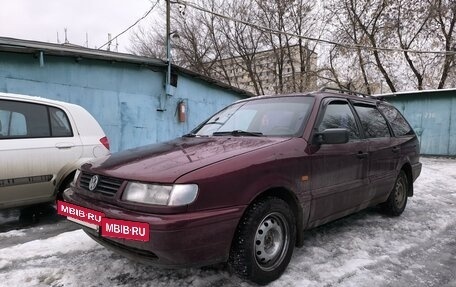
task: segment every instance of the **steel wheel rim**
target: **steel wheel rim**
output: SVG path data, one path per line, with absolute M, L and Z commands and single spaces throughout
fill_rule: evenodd
M 394 196 L 395 203 L 398 208 L 402 208 L 405 202 L 406 194 L 406 189 L 407 189 L 405 180 L 403 176 L 401 176 L 398 180 L 396 184 Z
M 287 222 L 282 214 L 275 212 L 265 216 L 259 225 L 256 231 L 254 241 L 254 246 L 255 258 L 258 266 L 265 271 L 271 271 L 278 267 L 282 262 L 285 256 L 289 246 L 289 227 Z

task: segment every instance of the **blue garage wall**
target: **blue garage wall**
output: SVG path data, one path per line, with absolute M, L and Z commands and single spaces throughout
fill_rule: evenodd
M 420 140 L 422 154 L 433 155 L 456 156 L 456 91 L 437 91 L 422 93 L 418 93 L 402 94 L 386 99 L 396 106 L 404 115 L 410 123 L 418 135 Z
M 44 66 L 40 66 L 39 59 L 30 54 L 24 54 L 0 52 L 0 91 L 30 95 L 65 101 L 81 105 L 91 113 L 98 121 L 109 138 L 113 152 L 151 143 L 168 140 L 188 132 L 200 122 L 221 108 L 244 97 L 233 91 L 219 87 L 181 73 L 178 74 L 178 85 L 174 96 L 165 96 L 163 86 L 165 74 L 161 70 L 154 71 L 147 67 L 135 64 L 112 62 L 100 60 L 84 59 L 77 61 L 75 57 L 44 56 Z M 187 108 L 187 122 L 179 123 L 177 117 L 177 104 L 183 100 Z M 161 106 L 166 111 L 157 111 Z
M 449 146 L 448 151 L 448 155 L 451 155 L 456 156 L 456 90 L 451 100 L 451 109 L 449 123 L 450 125 L 449 130 L 450 128 Z

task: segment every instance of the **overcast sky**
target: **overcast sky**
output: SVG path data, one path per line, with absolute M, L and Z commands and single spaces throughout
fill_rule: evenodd
M 0 36 L 57 43 L 57 32 L 61 43 L 65 41 L 64 28 L 67 28 L 68 42 L 85 46 L 87 32 L 90 48 L 99 47 L 108 41 L 108 32 L 114 37 L 144 15 L 156 1 L 142 0 L 19 0 L 0 0 Z M 127 52 L 131 30 L 118 38 L 119 52 Z M 144 25 L 151 22 L 153 17 L 157 17 L 158 13 L 152 13 L 139 24 Z M 154 10 L 158 10 L 160 2 Z

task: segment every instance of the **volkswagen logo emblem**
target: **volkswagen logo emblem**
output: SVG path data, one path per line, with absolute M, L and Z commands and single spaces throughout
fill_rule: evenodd
M 91 179 L 89 183 L 89 190 L 92 191 L 96 188 L 98 183 L 99 179 L 98 175 L 94 175 Z

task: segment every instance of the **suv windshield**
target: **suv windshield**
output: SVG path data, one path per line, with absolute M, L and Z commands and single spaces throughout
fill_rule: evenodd
M 197 136 L 221 136 L 225 135 L 244 136 L 294 136 L 299 133 L 307 117 L 314 100 L 313 97 L 297 97 L 288 97 L 260 98 L 256 100 L 236 103 L 217 113 L 204 123 L 191 132 Z

